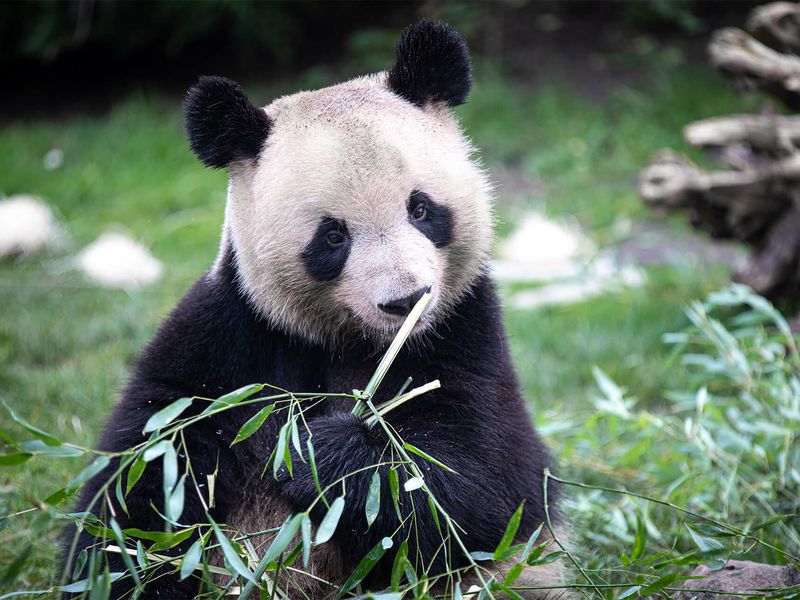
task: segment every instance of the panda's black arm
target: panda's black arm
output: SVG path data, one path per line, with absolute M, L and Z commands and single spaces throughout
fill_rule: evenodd
M 469 550 L 493 550 L 501 538 L 510 517 L 522 501 L 527 502 L 521 533 L 532 531 L 542 520 L 541 506 L 542 470 L 547 461 L 547 453 L 534 436 L 525 412 L 517 413 L 516 402 L 507 403 L 502 414 L 495 410 L 498 401 L 488 385 L 481 393 L 480 402 L 485 405 L 477 413 L 474 394 L 467 396 L 468 390 L 455 385 L 447 393 L 440 391 L 434 400 L 423 396 L 390 414 L 388 419 L 402 438 L 453 469 L 457 473 L 448 472 L 421 458 L 411 455 L 424 475 L 425 483 L 450 516 L 467 533 L 462 537 Z M 418 550 L 426 562 L 435 557 L 434 572 L 442 567 L 442 539 L 428 507 L 425 492 L 419 490 L 410 494 L 402 489 L 404 477 L 401 470 L 401 514 L 406 517 L 414 505 L 416 523 L 407 522 L 398 535 L 394 535 L 400 526 L 391 498 L 387 477 L 389 466 L 373 467 L 391 459 L 387 438 L 380 428 L 369 430 L 352 415 L 339 413 L 309 421 L 320 483 L 324 488 L 346 476 L 345 508 L 337 528 L 336 537 L 341 547 L 347 549 L 350 566 L 354 566 L 383 536 L 394 537 L 396 548 L 409 532 L 412 550 Z M 279 479 L 279 490 L 297 511 L 304 511 L 317 498 L 318 493 L 307 464 L 295 459 L 293 478 L 283 471 Z M 370 481 L 377 467 L 382 481 L 380 509 L 375 522 L 367 529 L 365 507 Z M 325 513 L 325 506 L 317 500 L 311 516 L 317 524 Z M 464 557 L 451 545 L 450 565 L 464 564 Z M 337 483 L 327 495 L 329 500 L 342 494 L 342 486 Z

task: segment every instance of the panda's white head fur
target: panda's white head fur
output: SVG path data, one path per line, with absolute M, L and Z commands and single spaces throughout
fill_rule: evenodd
M 491 185 L 449 108 L 464 102 L 471 86 L 471 69 L 466 47 L 460 36 L 446 25 L 423 21 L 407 29 L 398 44 L 395 64 L 387 71 L 319 90 L 281 97 L 262 109 L 252 105 L 238 85 L 222 77 L 204 77 L 187 92 L 186 125 L 192 149 L 207 166 L 229 168 L 230 178 L 222 250 L 234 249 L 240 282 L 255 308 L 282 329 L 316 342 L 333 343 L 357 335 L 381 342 L 392 337 L 421 293 L 428 288 L 433 295 L 417 331 L 423 330 L 449 313 L 481 273 L 491 244 Z

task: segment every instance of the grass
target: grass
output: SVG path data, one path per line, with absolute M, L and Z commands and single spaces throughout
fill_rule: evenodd
M 0 193 L 34 193 L 53 203 L 71 236 L 71 249 L 81 248 L 108 228 L 120 229 L 145 242 L 166 267 L 161 283 L 137 292 L 101 290 L 85 283 L 61 255 L 0 264 L 0 398 L 33 423 L 77 444 L 92 445 L 135 356 L 182 293 L 214 259 L 225 202 L 226 174 L 203 169 L 190 153 L 182 133 L 179 99 L 151 93 L 134 94 L 102 116 L 78 116 L 62 121 L 15 121 L 0 130 Z M 638 169 L 662 146 L 682 147 L 680 128 L 688 121 L 741 108 L 741 101 L 701 69 L 672 67 L 636 88 L 622 88 L 601 102 L 583 99 L 566 83 L 556 83 L 534 90 L 515 87 L 491 65 L 479 65 L 475 91 L 469 103 L 458 110 L 470 135 L 481 148 L 489 168 L 512 170 L 531 183 L 530 190 L 499 195 L 499 232 L 508 232 L 523 212 L 538 207 L 555 216 L 573 216 L 601 244 L 614 240 L 613 225 L 619 219 L 641 220 L 650 217 L 635 196 L 634 181 Z M 663 401 L 664 389 L 678 385 L 684 374 L 671 363 L 661 335 L 684 326 L 683 305 L 722 285 L 727 275 L 719 268 L 697 270 L 662 267 L 648 271 L 648 286 L 575 305 L 531 311 L 509 310 L 506 316 L 515 362 L 539 423 L 550 427 L 548 440 L 557 453 L 564 448 L 557 433 L 560 422 L 579 424 L 591 412 L 592 366 L 597 365 L 623 386 L 636 390 L 641 401 L 654 406 Z M 81 463 L 33 460 L 18 470 L 0 470 L 0 513 L 23 510 L 70 478 Z M 56 533 L 41 534 L 29 518 L 0 522 L 0 571 L 31 541 L 36 553 L 13 587 L 42 587 L 53 575 Z M 52 172 L 42 168 L 42 156 L 54 146 L 64 150 L 64 166 Z M 281 82 L 282 91 L 327 78 L 319 69 L 295 82 Z

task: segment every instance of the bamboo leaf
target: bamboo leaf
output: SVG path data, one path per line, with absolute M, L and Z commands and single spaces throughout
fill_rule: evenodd
M 647 532 L 645 523 L 641 515 L 637 514 L 637 520 L 636 535 L 633 548 L 631 554 L 631 560 L 635 561 L 636 560 L 644 555 L 645 548 L 646 546 Z
M 9 406 L 4 403 L 4 405 L 15 422 L 31 433 L 37 438 L 49 446 L 61 446 L 62 442 L 54 436 L 32 425 L 26 420 L 15 413 Z
M 252 572 L 247 568 L 229 540 L 227 538 L 213 519 L 208 516 L 216 537 L 224 556 L 228 563 L 234 571 L 249 581 L 256 583 Z
M 301 528 L 301 535 L 303 547 L 303 564 L 304 568 L 307 568 L 310 558 L 310 554 L 312 547 L 311 531 L 312 525 L 310 518 L 306 513 L 302 519 Z
M 125 494 L 128 495 L 132 489 L 141 477 L 145 470 L 147 463 L 142 456 L 138 456 L 130 467 L 128 471 L 126 483 L 126 490 Z
M 235 405 L 240 403 L 255 394 L 261 391 L 266 386 L 263 384 L 250 384 L 220 397 L 203 410 L 201 414 L 206 414 L 221 408 Z
M 277 534 L 269 548 L 262 559 L 268 563 L 273 561 L 279 557 L 281 553 L 285 551 L 300 528 L 305 515 L 300 513 L 295 515 L 283 524 Z
M 190 576 L 197 568 L 202 558 L 203 546 L 203 538 L 199 537 L 190 547 L 184 556 L 181 562 L 180 573 L 180 580 L 183 580 Z
M 120 549 L 120 553 L 124 564 L 137 586 L 140 584 L 140 578 L 132 559 L 128 553 L 123 534 L 117 521 L 113 518 L 111 518 L 110 523 L 111 529 L 114 533 L 114 537 Z
M 110 458 L 104 454 L 96 458 L 68 483 L 66 487 L 69 489 L 76 489 L 85 483 L 106 468 L 110 462 Z
M 512 516 L 500 541 L 494 552 L 494 559 L 498 561 L 513 542 L 519 527 L 521 521 L 524 505 L 524 500 Z
M 232 446 L 243 441 L 251 436 L 258 431 L 275 408 L 275 404 L 266 406 L 260 410 L 246 422 L 242 426 L 239 430 L 231 445 Z
M 25 462 L 31 458 L 34 454 L 22 452 L 12 452 L 7 454 L 0 454 L 0 466 L 13 466 L 21 464 Z
M 321 486 L 319 479 L 313 446 L 310 436 L 306 441 L 306 445 L 308 453 L 310 468 L 317 492 L 323 501 L 327 508 L 331 508 Z
M 174 420 L 188 408 L 192 403 L 192 398 L 180 398 L 152 415 L 148 420 L 144 426 L 143 433 L 148 433 L 162 428 Z
M 403 488 L 406 492 L 410 492 L 421 488 L 424 484 L 423 478 L 419 477 L 412 477 L 405 481 Z
M 287 429 L 285 424 L 280 430 L 277 443 L 275 449 L 273 465 L 273 475 L 276 479 L 285 457 L 286 443 L 286 439 Z
M 323 544 L 330 540 L 334 533 L 337 526 L 345 505 L 344 497 L 340 496 L 334 500 L 325 516 L 318 527 L 315 540 L 316 545 Z
M 147 448 L 142 455 L 142 459 L 146 462 L 150 462 L 163 455 L 166 451 L 168 447 L 172 447 L 170 442 L 166 440 L 161 441 Z
M 390 492 L 398 521 L 402 521 L 402 517 L 399 505 L 399 493 L 400 489 L 399 480 L 399 475 L 396 469 L 393 468 L 388 471 L 387 476 L 389 484 Z
M 174 522 L 178 522 L 183 512 L 184 507 L 185 485 L 186 474 L 184 474 L 174 488 L 169 497 L 166 504 L 166 514 L 169 519 Z
M 398 550 L 393 563 L 391 578 L 391 589 L 394 591 L 399 591 L 404 571 L 404 562 L 407 561 L 408 549 L 408 540 L 403 540 Z
M 429 455 L 420 449 L 408 443 L 404 443 L 403 446 L 405 449 L 433 464 L 447 471 L 453 473 L 457 473 L 455 471 L 443 463 Z
M 393 544 L 391 538 L 385 537 L 375 545 L 362 559 L 358 564 L 339 592 L 339 597 L 343 596 L 354 588 L 366 577 L 383 555 L 387 549 L 391 548 Z
M 381 485 L 379 473 L 377 470 L 372 475 L 365 504 L 365 513 L 368 530 L 375 521 L 378 515 L 380 508 L 380 491 Z

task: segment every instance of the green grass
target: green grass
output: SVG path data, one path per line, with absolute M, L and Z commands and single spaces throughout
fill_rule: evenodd
M 104 116 L 79 116 L 61 121 L 17 121 L 0 130 L 0 193 L 37 193 L 53 204 L 70 235 L 71 249 L 79 249 L 107 229 L 121 229 L 142 240 L 165 265 L 165 277 L 157 285 L 135 292 L 101 290 L 86 283 L 62 255 L 0 264 L 0 398 L 32 422 L 78 444 L 92 445 L 138 351 L 186 288 L 210 265 L 216 252 L 225 201 L 226 174 L 203 169 L 189 151 L 182 132 L 179 99 L 147 93 L 129 97 Z M 635 175 L 655 151 L 665 146 L 682 147 L 680 128 L 690 120 L 737 109 L 741 104 L 724 85 L 700 69 L 668 68 L 655 80 L 618 91 L 602 102 L 584 100 L 564 82 L 532 90 L 514 87 L 489 65 L 479 65 L 474 95 L 459 113 L 490 168 L 513 169 L 535 184 L 529 193 L 499 194 L 499 230 L 506 233 L 525 210 L 543 207 L 549 215 L 573 215 L 600 244 L 612 239 L 611 226 L 619 218 L 645 219 L 649 216 L 634 194 Z M 597 365 L 649 403 L 657 404 L 677 379 L 660 336 L 685 325 L 682 305 L 723 284 L 726 274 L 718 268 L 697 272 L 666 267 L 651 270 L 646 287 L 575 305 L 532 311 L 508 310 L 507 321 L 514 358 L 538 421 L 581 419 L 589 408 L 589 390 L 595 388 L 590 367 Z M 42 587 L 54 574 L 57 532 L 41 533 L 31 519 L 16 518 L 0 524 L 0 571 L 31 541 L 37 553 L 13 587 Z M 69 462 L 33 460 L 18 470 L 0 470 L 0 512 L 25 510 L 75 473 L 64 468 Z M 64 150 L 64 165 L 56 171 L 44 171 L 41 157 L 54 146 Z M 295 82 L 282 82 L 281 91 L 326 79 L 326 72 L 317 70 Z M 558 452 L 558 435 L 547 439 Z

